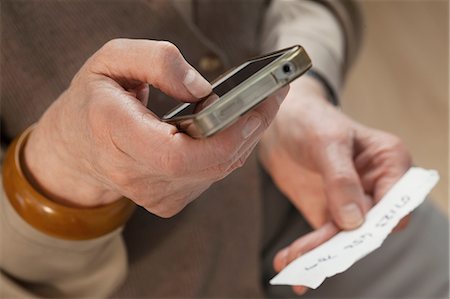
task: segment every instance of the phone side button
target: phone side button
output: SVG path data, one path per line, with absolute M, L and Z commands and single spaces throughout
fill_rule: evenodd
M 238 112 L 241 106 L 241 100 L 236 100 L 232 102 L 231 102 L 220 110 L 215 113 L 215 116 L 221 120 L 227 120 L 229 117 Z

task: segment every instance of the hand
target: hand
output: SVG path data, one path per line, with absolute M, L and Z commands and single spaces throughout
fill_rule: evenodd
M 410 156 L 400 139 L 390 134 L 366 127 L 350 119 L 326 101 L 325 93 L 321 85 L 314 78 L 304 77 L 291 84 L 291 89 L 274 122 L 263 137 L 260 149 L 260 157 L 263 164 L 279 187 L 304 215 L 314 228 L 321 227 L 327 220 L 333 220 L 341 229 L 354 229 L 363 222 L 363 214 L 389 190 L 392 185 L 404 174 L 411 164 Z
M 291 89 L 274 122 L 264 135 L 260 149 L 260 159 L 280 190 L 285 194 L 316 230 L 310 234 L 302 237 L 278 253 L 274 261 L 275 270 L 279 271 L 300 255 L 325 242 L 341 229 L 352 229 L 358 227 L 363 221 L 363 216 L 392 186 L 411 166 L 411 157 L 400 139 L 390 134 L 366 127 L 350 119 L 326 101 L 326 95 L 321 84 L 312 78 L 303 77 L 291 84 Z M 305 288 L 296 286 L 294 290 L 299 294 L 304 292 Z
M 286 88 L 243 117 L 234 125 L 210 138 L 197 140 L 178 132 L 174 126 L 162 122 L 146 108 L 149 83 L 168 95 L 183 101 L 194 101 L 211 93 L 211 85 L 191 66 L 186 62 L 176 47 L 171 43 L 159 41 L 117 39 L 107 43 L 89 59 L 75 76 L 70 86 L 46 111 L 31 134 L 25 149 L 26 165 L 37 185 L 54 200 L 73 206 L 90 207 L 111 203 L 124 195 L 151 212 L 162 217 L 169 217 L 177 213 L 212 184 L 243 164 L 278 110 L 278 104 L 288 92 Z

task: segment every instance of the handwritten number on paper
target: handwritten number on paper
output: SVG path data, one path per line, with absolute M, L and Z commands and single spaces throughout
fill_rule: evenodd
M 313 288 L 317 288 L 325 278 L 334 275 L 338 272 L 344 271 L 357 261 L 380 246 L 395 225 L 410 211 L 414 210 L 425 198 L 440 177 L 435 171 L 428 171 L 418 168 L 411 168 L 393 188 L 390 192 L 381 199 L 378 207 L 369 211 L 366 216 L 366 223 L 355 231 L 342 232 L 323 244 L 324 247 L 315 249 L 306 256 L 300 257 L 292 267 L 287 267 L 271 280 L 271 284 L 303 285 Z
M 363 243 L 365 239 L 367 239 L 373 236 L 373 234 L 371 233 L 367 233 L 360 235 L 360 236 L 352 241 L 351 244 L 344 246 L 344 249 L 351 249 Z
M 400 202 L 401 203 L 396 203 L 395 206 L 396 208 L 400 209 L 404 207 L 411 199 L 408 195 L 405 195 L 401 197 Z
M 316 267 L 321 263 L 327 262 L 328 261 L 337 257 L 337 255 L 326 255 L 328 256 L 320 257 L 319 257 L 315 263 L 309 266 L 305 266 L 304 268 L 307 272 L 308 271 Z
M 407 195 L 405 195 L 400 198 L 399 202 L 395 203 L 393 208 L 389 209 L 389 211 L 381 217 L 379 221 L 377 222 L 376 227 L 383 227 L 387 225 L 391 219 L 393 219 L 399 210 L 403 208 L 412 199 Z

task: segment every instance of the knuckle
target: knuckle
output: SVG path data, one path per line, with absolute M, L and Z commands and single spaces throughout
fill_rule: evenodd
M 162 61 L 170 61 L 177 58 L 181 56 L 181 53 L 179 49 L 173 43 L 166 41 L 162 41 L 158 42 L 158 54 L 162 59 Z
M 105 71 L 110 72 L 109 66 L 107 62 L 111 57 L 114 57 L 118 53 L 129 50 L 127 48 L 129 40 L 122 38 L 117 38 L 108 41 L 93 55 L 89 59 L 86 66 L 87 70 L 92 73 L 105 72 Z
M 228 160 L 227 162 L 221 163 L 215 166 L 214 168 L 215 172 L 214 170 L 215 175 L 213 177 L 214 180 L 219 180 L 225 177 L 227 174 L 231 164 L 230 163 Z
M 234 164 L 234 166 L 233 170 L 239 168 L 243 167 L 245 164 L 248 158 L 251 154 L 252 153 L 254 148 L 257 145 L 255 144 L 249 149 L 244 152 L 238 159 Z
M 242 167 L 245 163 L 246 162 L 246 158 L 244 157 L 239 157 L 233 164 L 229 165 L 228 166 L 222 173 L 222 176 L 219 178 L 222 179 L 223 178 L 235 170 Z
M 388 134 L 388 145 L 389 143 L 391 147 L 397 150 L 402 150 L 406 148 L 406 147 L 403 141 L 397 136 L 392 134 Z
M 248 157 L 247 153 L 246 155 L 239 157 L 237 161 L 234 164 L 232 168 L 232 170 L 234 170 L 238 168 L 241 168 L 245 163 L 247 159 L 247 155 Z
M 410 153 L 406 145 L 401 138 L 393 134 L 388 133 L 384 133 L 385 135 L 383 143 L 382 152 L 386 155 L 390 154 L 389 155 L 393 154 L 404 162 L 406 166 L 410 166 L 412 162 L 412 158 Z
M 328 183 L 334 186 L 346 186 L 355 184 L 358 182 L 358 178 L 354 175 L 350 173 L 346 172 L 339 172 L 333 175 L 332 175 Z
M 174 67 L 178 64 L 182 56 L 178 48 L 173 44 L 167 41 L 159 41 L 156 45 L 154 54 L 158 62 L 155 66 L 153 70 L 155 74 L 159 77 L 165 77 L 170 74 L 174 71 Z M 158 83 L 154 86 L 158 87 Z
M 218 164 L 215 169 L 216 176 L 213 178 L 217 181 L 222 179 L 235 170 L 242 167 L 245 163 L 247 159 L 248 156 L 246 154 L 239 157 L 234 157 L 223 163 Z
M 158 200 L 158 201 L 148 205 L 144 206 L 147 210 L 156 215 L 163 218 L 170 218 L 176 215 L 182 211 L 187 204 L 187 200 L 185 198 L 163 197 Z
M 154 214 L 162 218 L 166 218 L 164 219 L 170 218 L 178 214 L 182 209 L 167 208 L 167 207 L 160 205 L 149 209 L 146 210 L 148 210 Z
M 101 49 L 101 51 L 106 52 L 114 51 L 123 49 L 126 47 L 127 39 L 121 38 L 116 38 L 111 40 L 110 40 L 103 45 Z
M 228 157 L 230 158 L 224 162 L 217 165 L 216 170 L 217 175 L 216 179 L 219 180 L 223 178 L 235 170 L 244 166 L 248 158 L 251 154 L 257 143 L 252 144 L 249 148 L 244 151 L 239 153 L 239 150 Z

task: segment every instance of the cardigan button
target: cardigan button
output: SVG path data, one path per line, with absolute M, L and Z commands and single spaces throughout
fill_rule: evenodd
M 199 65 L 200 71 L 208 73 L 216 72 L 217 71 L 223 67 L 222 63 L 218 57 L 216 55 L 212 54 L 207 54 L 200 58 Z

